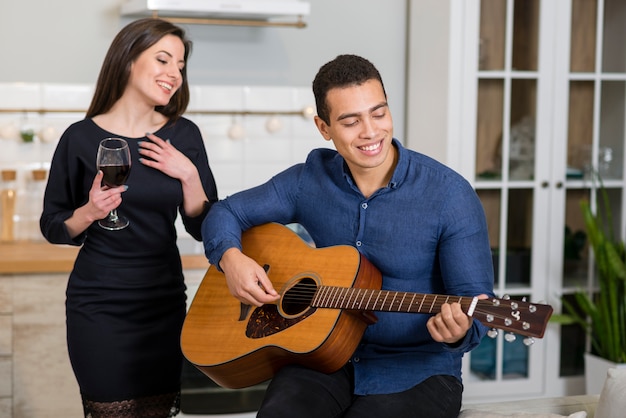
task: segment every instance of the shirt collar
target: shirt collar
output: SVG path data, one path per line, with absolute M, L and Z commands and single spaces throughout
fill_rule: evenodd
M 403 182 L 407 175 L 409 166 L 409 154 L 406 148 L 404 148 L 400 141 L 393 137 L 392 143 L 396 148 L 398 152 L 398 161 L 395 169 L 391 179 L 388 185 L 389 188 L 394 189 L 398 187 Z

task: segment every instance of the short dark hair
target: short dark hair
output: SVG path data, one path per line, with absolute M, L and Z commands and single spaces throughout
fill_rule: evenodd
M 386 99 L 386 94 L 383 82 L 379 72 L 373 64 L 365 58 L 355 55 L 344 54 L 323 65 L 319 70 L 313 81 L 312 85 L 314 96 L 316 102 L 317 114 L 326 124 L 330 125 L 330 110 L 326 100 L 328 91 L 334 88 L 340 88 L 363 84 L 367 81 L 374 79 L 380 82 Z
M 125 26 L 116 36 L 112 42 L 106 55 L 96 84 L 94 95 L 85 117 L 91 117 L 107 112 L 123 94 L 129 80 L 132 63 L 146 50 L 156 43 L 166 35 L 174 35 L 181 39 L 185 47 L 184 58 L 186 63 L 191 52 L 192 42 L 187 38 L 183 29 L 165 20 L 156 18 L 144 18 L 132 22 Z M 174 120 L 180 117 L 185 111 L 188 105 L 190 96 L 185 65 L 181 71 L 182 83 L 167 105 L 154 108 L 170 119 Z

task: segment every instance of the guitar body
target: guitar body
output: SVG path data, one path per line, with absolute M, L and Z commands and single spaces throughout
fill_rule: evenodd
M 226 284 L 224 275 L 213 266 L 209 268 L 193 300 L 182 329 L 181 344 L 185 357 L 206 375 L 225 388 L 241 388 L 256 384 L 271 378 L 280 367 L 292 363 L 298 363 L 328 373 L 336 371 L 346 363 L 356 348 L 368 324 L 367 316 L 360 311 L 311 308 L 306 302 L 286 304 L 284 294 L 298 294 L 298 286 L 334 286 L 352 288 L 380 289 L 382 279 L 379 271 L 352 246 L 337 246 L 317 249 L 310 246 L 285 226 L 271 223 L 252 228 L 242 235 L 243 252 L 263 266 L 269 266 L 268 274 L 275 288 L 281 295 L 281 300 L 275 305 L 265 305 L 260 308 L 244 305 L 231 295 Z

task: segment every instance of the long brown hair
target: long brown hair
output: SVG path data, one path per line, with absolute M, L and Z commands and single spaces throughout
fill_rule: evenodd
M 144 18 L 130 23 L 118 33 L 111 44 L 103 62 L 91 103 L 85 117 L 90 118 L 108 111 L 123 94 L 129 80 L 132 63 L 137 59 L 140 54 L 153 45 L 166 35 L 173 35 L 179 37 L 183 43 L 185 48 L 184 59 L 186 63 L 192 47 L 191 41 L 187 38 L 183 29 L 163 19 L 151 18 Z M 154 109 L 171 119 L 175 120 L 180 117 L 185 111 L 189 102 L 189 88 L 185 66 L 182 71 L 182 84 L 166 106 L 158 106 Z

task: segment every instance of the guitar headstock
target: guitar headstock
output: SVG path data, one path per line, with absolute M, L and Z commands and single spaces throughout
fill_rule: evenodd
M 525 298 L 521 300 L 514 300 L 506 296 L 502 299 L 492 298 L 490 299 L 478 300 L 472 316 L 488 327 L 518 334 L 529 337 L 528 344 L 532 344 L 532 338 L 542 338 L 544 334 L 548 321 L 552 314 L 553 309 L 550 305 L 544 304 L 527 302 Z M 492 338 L 496 336 L 492 333 L 490 333 Z

